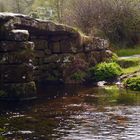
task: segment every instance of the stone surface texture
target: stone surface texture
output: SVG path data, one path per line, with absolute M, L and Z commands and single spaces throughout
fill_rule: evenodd
M 82 34 L 72 27 L 65 25 L 59 24 L 49 21 L 43 21 L 31 18 L 25 15 L 16 14 L 8 13 L 0 13 L 0 88 L 15 92 L 18 94 L 23 93 L 24 89 L 28 93 L 33 93 L 35 90 L 34 82 L 38 83 L 44 81 L 62 81 L 65 83 L 71 83 L 69 78 L 70 74 L 66 75 L 65 70 L 66 66 L 67 68 L 78 58 L 85 62 L 89 66 L 93 66 L 98 63 L 103 61 L 113 55 L 109 49 L 109 41 L 99 38 L 86 36 Z

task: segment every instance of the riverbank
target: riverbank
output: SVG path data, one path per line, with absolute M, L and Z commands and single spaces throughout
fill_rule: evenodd
M 119 56 L 118 62 L 121 66 L 123 69 L 123 75 L 120 76 L 120 80 L 126 88 L 128 88 L 132 90 L 140 90 L 140 83 L 139 85 L 140 81 L 140 55 L 132 55 L 134 56 L 120 57 Z
M 120 57 L 121 57 L 125 56 L 123 57 L 130 56 L 139 55 L 140 53 L 140 44 L 138 44 L 138 45 L 130 47 L 125 47 L 125 48 L 114 46 L 113 49 L 116 54 Z

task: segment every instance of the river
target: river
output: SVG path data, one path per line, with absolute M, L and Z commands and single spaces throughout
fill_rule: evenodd
M 119 88 L 115 86 L 95 87 L 71 86 L 65 86 L 61 85 L 59 86 L 46 86 L 39 88 L 42 89 L 38 91 L 38 99 L 31 101 L 0 101 L 0 140 L 140 140 L 140 92 L 134 92 Z

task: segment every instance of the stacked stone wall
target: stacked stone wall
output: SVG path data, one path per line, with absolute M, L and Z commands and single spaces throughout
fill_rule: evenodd
M 108 49 L 108 45 L 109 47 L 108 41 L 102 39 L 96 38 L 94 38 L 94 45 L 89 43 L 89 44 L 83 41 L 88 39 L 82 35 L 80 40 L 76 38 L 78 37 L 70 37 L 64 34 L 64 35 L 59 36 L 54 35 L 48 36 L 46 40 L 37 39 L 32 40 L 35 44 L 35 68 L 36 66 L 35 73 L 35 80 L 40 81 L 54 81 L 59 80 L 61 79 L 65 84 L 69 81 L 65 81 L 66 77 L 64 77 L 63 73 L 64 69 L 63 65 L 71 65 L 74 59 L 79 58 L 83 60 L 89 64 L 87 65 L 93 66 L 100 62 L 104 61 L 105 60 L 109 57 L 111 52 Z M 81 39 L 82 41 L 82 43 L 81 44 Z
M 33 75 L 34 68 L 33 64 L 34 60 L 34 44 L 33 42 L 29 42 L 28 39 L 29 35 L 27 31 L 21 30 L 13 30 L 15 31 L 11 31 L 4 33 L 7 36 L 0 36 L 1 39 L 0 44 L 0 89 L 4 91 L 5 91 L 6 94 L 3 95 L 3 97 L 29 97 L 35 94 L 36 90 L 36 88 Z
M 42 21 L 30 18 L 30 17 L 23 15 L 0 13 L 0 89 L 8 92 L 8 96 L 13 96 L 12 93 L 17 96 L 20 95 L 24 96 L 27 94 L 32 96 L 36 89 L 35 83 L 46 81 L 48 82 L 57 81 L 61 81 L 65 83 L 74 83 L 70 78 L 70 73 L 65 70 L 72 66 L 75 61 L 85 62 L 88 67 L 96 65 L 96 64 L 105 60 L 112 55 L 111 51 L 109 49 L 109 45 L 108 41 L 100 38 L 90 37 L 80 34 L 78 31 L 71 27 L 64 25 L 57 24 L 49 21 Z M 76 66 L 73 66 L 73 70 Z

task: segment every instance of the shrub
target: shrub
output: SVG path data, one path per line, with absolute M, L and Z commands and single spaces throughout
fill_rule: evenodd
M 105 61 L 109 63 L 112 62 L 117 62 L 118 61 L 118 57 L 116 53 L 112 53 L 112 56 Z
M 140 91 L 140 77 L 130 77 L 132 78 L 128 78 L 124 83 L 126 87 L 132 90 L 139 91 Z
M 77 57 L 73 59 L 71 63 L 66 64 L 63 68 L 63 76 L 65 80 L 66 83 L 71 83 L 73 81 L 81 83 L 82 82 L 85 80 L 86 74 L 88 68 L 88 64 L 85 60 L 78 57 Z
M 110 81 L 114 80 L 119 76 L 122 74 L 122 70 L 121 68 L 117 63 L 113 62 L 108 63 L 104 62 L 102 63 L 101 63 L 95 66 L 95 68 L 92 68 L 90 69 L 91 77 L 93 73 L 94 78 L 95 76 L 96 81 Z
M 81 71 L 77 71 L 79 72 L 75 72 L 71 77 L 71 79 L 75 80 L 76 81 L 84 81 L 86 77 L 86 73 Z
M 68 9 L 70 9 L 65 12 L 64 16 L 66 23 L 70 24 L 74 26 L 78 26 L 82 31 L 88 34 L 95 34 L 95 29 L 100 30 L 97 32 L 102 31 L 101 36 L 109 38 L 109 39 L 112 43 L 123 44 L 126 46 L 129 45 L 134 45 L 138 43 L 139 41 L 139 35 L 138 31 L 140 30 L 140 26 L 139 24 L 140 20 L 140 16 L 139 7 L 140 0 L 73 0 L 69 5 Z

